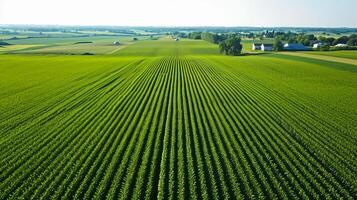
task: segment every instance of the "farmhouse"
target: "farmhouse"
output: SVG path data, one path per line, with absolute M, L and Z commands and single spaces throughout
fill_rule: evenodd
M 261 45 L 263 44 L 259 43 L 253 43 L 252 46 L 252 50 L 261 50 Z
M 261 50 L 264 51 L 272 51 L 273 49 L 273 44 L 262 44 L 261 46 Z
M 284 46 L 284 50 L 293 51 L 301 51 L 308 50 L 308 48 L 302 44 L 298 43 L 286 43 Z
M 314 45 L 313 43 L 313 48 L 316 49 L 324 46 L 326 44 L 322 43 L 315 43 Z

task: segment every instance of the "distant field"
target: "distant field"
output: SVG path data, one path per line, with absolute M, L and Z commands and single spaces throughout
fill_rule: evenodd
M 113 44 L 112 42 L 100 42 L 98 43 L 78 44 L 62 45 L 45 47 L 37 49 L 33 49 L 21 51 L 21 53 L 30 53 L 51 54 L 81 54 L 86 53 L 101 54 L 105 54 L 110 53 L 123 47 L 127 45 L 124 43 L 118 46 Z
M 73 55 L 1 54 L 0 60 L 0 199 L 255 199 L 357 199 L 357 69 L 354 65 L 282 54 L 269 54 L 234 57 L 219 55 L 217 46 L 203 41 L 182 40 L 177 42 L 167 38 L 156 40 L 141 40 L 112 54 L 87 56 Z
M 94 36 L 92 37 L 76 37 L 54 38 L 32 38 L 12 40 L 3 40 L 11 44 L 13 44 L 3 48 L 0 47 L 0 53 L 10 53 L 43 54 L 81 54 L 85 53 L 102 54 L 106 54 L 114 52 L 124 47 L 133 42 L 133 37 L 129 36 Z M 113 44 L 114 41 L 120 41 L 121 45 L 118 46 Z M 136 37 L 140 40 L 144 40 L 148 37 Z
M 173 56 L 185 54 L 186 55 L 219 55 L 219 51 L 216 45 L 208 43 L 208 42 L 192 40 L 182 40 L 178 42 L 172 41 L 172 39 L 162 38 L 157 42 L 150 40 L 138 42 L 137 44 L 131 45 L 123 50 L 124 51 L 119 51 L 114 54 L 121 56 Z
M 12 36 L 6 35 L 1 34 L 3 35 L 1 35 L 0 33 L 0 40 L 2 40 L 10 38 Z
M 348 50 L 344 51 L 340 50 L 342 51 L 315 51 L 305 52 L 311 54 L 323 55 L 337 57 L 353 59 L 357 60 L 357 51 L 355 50 Z
M 39 46 L 37 45 L 7 45 L 5 46 L 0 46 L 0 53 L 2 53 L 14 51 L 22 50 L 35 47 Z
M 332 56 L 332 54 L 323 55 L 319 54 L 315 54 L 311 53 L 308 51 L 304 51 L 302 52 L 279 52 L 278 54 L 282 55 L 286 55 L 302 57 L 313 59 L 316 59 L 324 61 L 331 62 L 341 63 L 353 65 L 357 66 L 357 59 L 353 59 L 342 57 Z
M 53 38 L 30 38 L 11 40 L 3 40 L 11 44 L 31 45 L 40 44 L 44 45 L 53 44 L 69 44 L 77 42 L 89 41 L 108 42 L 112 42 L 121 38 L 126 39 L 124 40 L 132 39 L 132 37 L 128 37 L 124 36 L 123 37 L 103 36 L 95 36 L 91 37 L 73 37 Z

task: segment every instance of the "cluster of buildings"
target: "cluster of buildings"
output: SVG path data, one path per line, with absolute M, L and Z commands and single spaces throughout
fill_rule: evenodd
M 285 44 L 284 45 L 283 50 L 290 51 L 303 51 L 310 50 L 310 47 L 308 47 L 300 43 L 287 43 Z M 261 43 L 253 43 L 252 46 L 252 50 L 269 51 L 273 51 L 273 44 Z M 317 49 L 322 47 L 326 45 L 327 44 L 321 43 L 315 43 L 312 48 Z M 346 44 L 338 44 L 334 47 L 344 48 L 349 46 Z
M 328 44 L 322 43 L 317 43 L 313 45 L 313 48 L 316 49 L 326 46 Z M 335 46 L 335 47 L 342 48 L 348 47 L 348 45 L 346 44 L 338 44 L 336 45 Z
M 293 43 L 286 43 L 284 46 L 284 50 L 293 51 L 299 51 L 308 50 L 308 47 L 304 46 L 303 44 Z M 273 44 L 259 43 L 253 43 L 252 48 L 252 50 L 270 51 L 274 50 L 273 49 Z

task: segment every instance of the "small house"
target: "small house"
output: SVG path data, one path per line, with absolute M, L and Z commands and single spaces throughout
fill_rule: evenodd
M 264 51 L 272 51 L 273 49 L 273 44 L 261 44 L 261 50 Z
M 300 43 L 286 43 L 284 46 L 284 50 L 291 51 L 301 51 L 308 50 L 308 48 L 302 44 Z
M 113 45 L 120 45 L 120 42 L 119 41 L 115 41 L 114 40 Z
M 252 46 L 252 50 L 261 50 L 261 48 L 262 44 L 260 43 L 253 43 Z

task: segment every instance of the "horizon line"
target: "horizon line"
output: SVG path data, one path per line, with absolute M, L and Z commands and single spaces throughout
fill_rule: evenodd
M 136 28 L 134 27 L 144 28 L 148 27 L 169 28 L 315 28 L 320 29 L 318 28 L 337 29 L 357 29 L 357 27 L 339 26 L 248 26 L 236 26 L 214 25 L 102 25 L 104 24 L 98 25 L 82 25 L 76 24 L 78 25 L 64 24 L 1 24 L 0 22 L 0 26 L 57 26 L 62 27 L 60 26 L 67 27 L 131 27 Z

